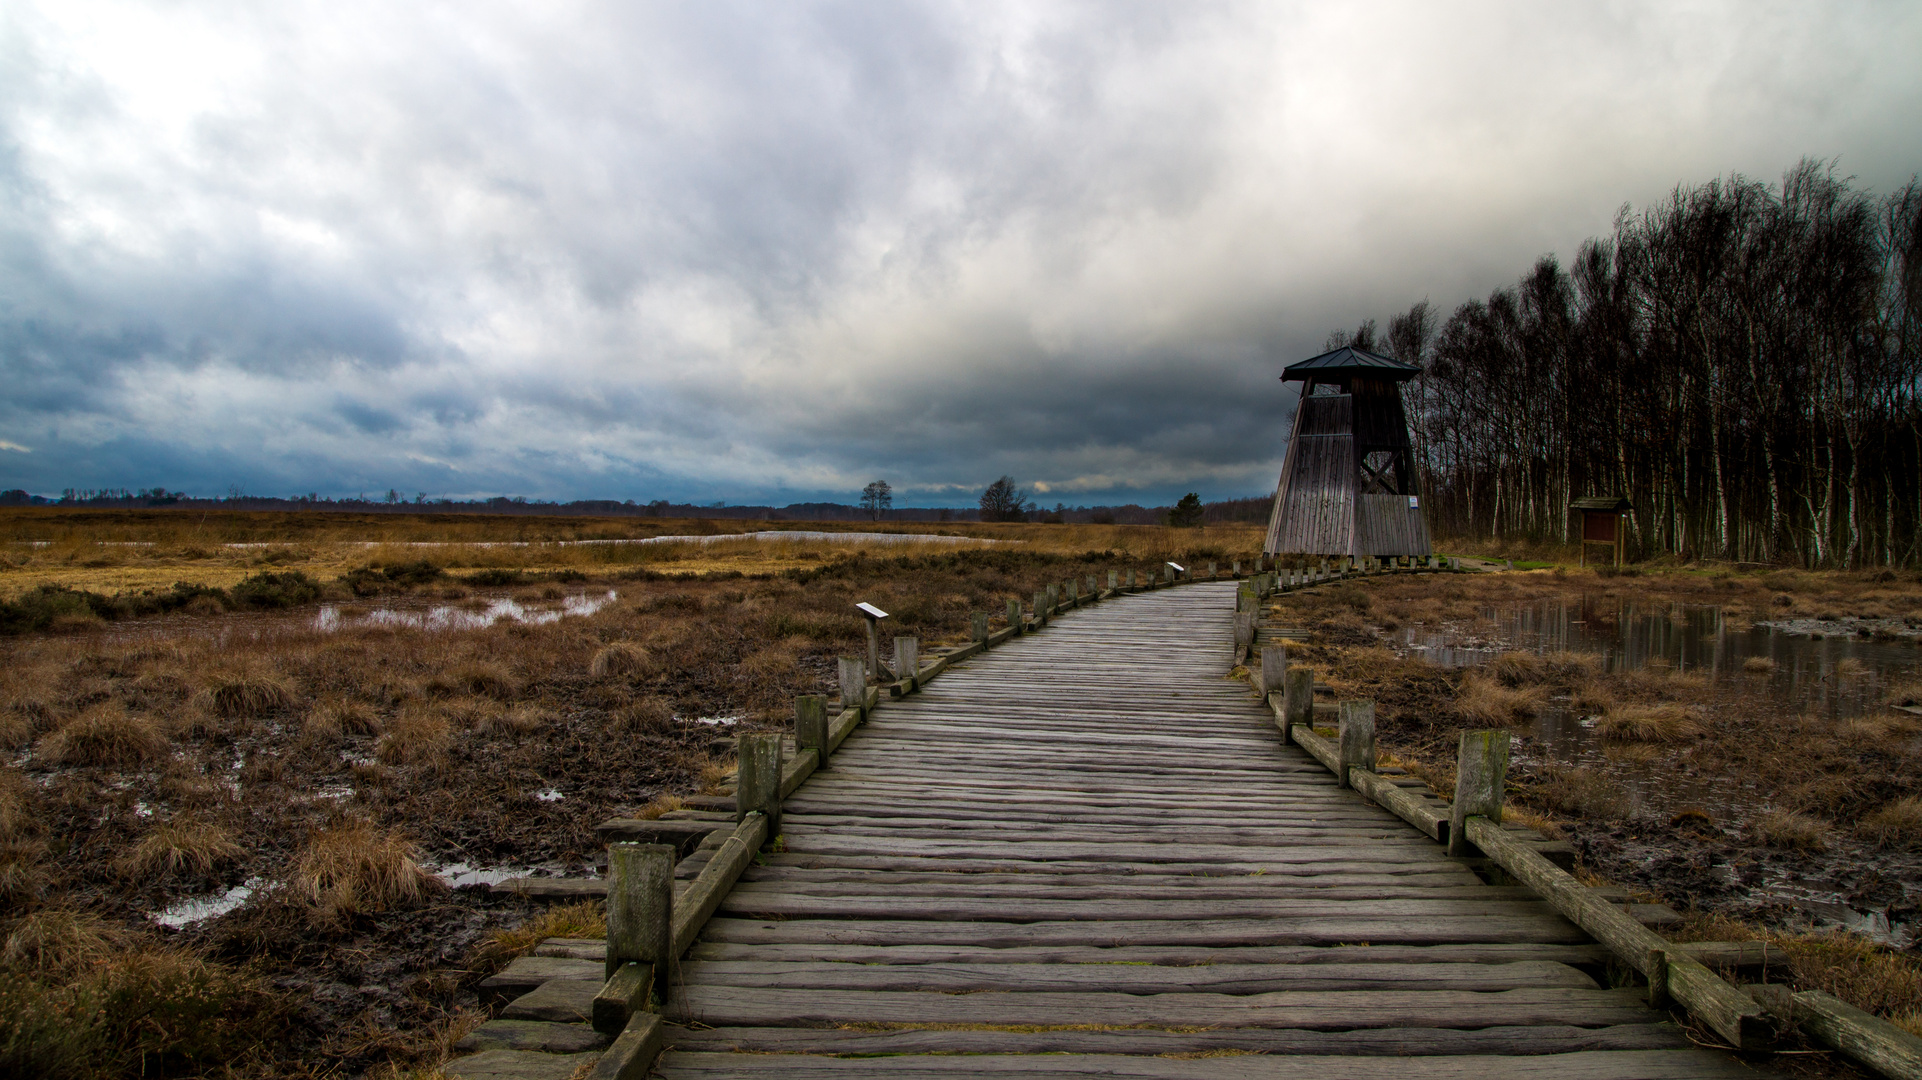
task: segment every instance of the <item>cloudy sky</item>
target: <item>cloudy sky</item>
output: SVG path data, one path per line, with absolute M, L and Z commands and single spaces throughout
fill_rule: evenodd
M 1617 208 L 1732 171 L 1773 178 L 1804 155 L 1827 157 L 1879 192 L 1922 170 L 1922 4 L 1709 3 L 796 2 L 107 4 L 0 0 L 0 488 L 167 487 L 203 494 L 377 493 L 750 502 L 853 498 L 866 480 L 889 479 L 902 503 L 967 505 L 995 476 L 1009 472 L 1051 505 L 1223 497 L 1271 491 L 1291 409 L 1279 368 L 1316 351 L 1329 331 L 1427 299 L 1447 309 L 1608 228 Z

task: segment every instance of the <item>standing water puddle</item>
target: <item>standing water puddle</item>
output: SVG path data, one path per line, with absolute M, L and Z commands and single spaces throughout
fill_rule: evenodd
M 1839 722 L 1876 712 L 1887 686 L 1917 676 L 1922 649 L 1907 641 L 1889 642 L 1854 636 L 1808 636 L 1765 624 L 1731 627 L 1718 607 L 1687 605 L 1642 606 L 1583 597 L 1582 601 L 1488 609 L 1475 626 L 1407 627 L 1387 640 L 1395 652 L 1454 669 L 1482 664 L 1507 651 L 1587 654 L 1599 659 L 1602 670 L 1612 673 L 1654 670 L 1707 679 L 1718 685 L 1742 684 L 1788 711 Z M 1528 726 L 1517 730 L 1516 762 L 1523 765 L 1577 767 L 1603 775 L 1624 793 L 1630 817 L 1645 815 L 1663 819 L 1684 810 L 1701 810 L 1719 825 L 1736 830 L 1758 814 L 1775 808 L 1750 778 L 1703 774 L 1688 764 L 1676 747 L 1603 740 L 1592 716 L 1571 708 L 1566 698 L 1549 702 Z M 1904 947 L 1917 937 L 1917 927 L 1890 920 L 1888 911 L 1850 907 L 1837 892 L 1810 888 L 1786 874 L 1767 877 L 1753 894 L 1794 903 L 1819 924 L 1838 925 Z

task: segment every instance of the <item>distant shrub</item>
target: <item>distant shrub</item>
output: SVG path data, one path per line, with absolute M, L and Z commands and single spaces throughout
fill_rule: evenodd
M 526 579 L 526 574 L 519 569 L 489 568 L 468 576 L 466 580 L 469 584 L 479 587 L 501 587 L 522 584 Z
M 438 581 L 446 575 L 442 567 L 423 559 L 381 567 L 369 566 L 351 570 L 338 580 L 358 596 L 370 596 L 393 592 L 403 592 Z
M 320 596 L 320 584 L 301 571 L 290 571 L 266 571 L 247 577 L 233 587 L 230 593 L 238 606 L 266 609 L 286 608 L 311 602 Z

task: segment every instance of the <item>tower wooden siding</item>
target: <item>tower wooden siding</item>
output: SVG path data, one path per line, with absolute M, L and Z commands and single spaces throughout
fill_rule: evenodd
M 1264 548 L 1265 552 L 1353 557 L 1427 556 L 1433 549 L 1413 481 L 1412 447 L 1398 385 L 1418 369 L 1358 350 L 1339 350 L 1289 368 L 1283 379 L 1303 379 L 1304 386 L 1277 491 Z M 1314 395 L 1316 383 L 1338 386 L 1345 393 Z M 1372 487 L 1393 486 L 1393 491 L 1368 490 Z

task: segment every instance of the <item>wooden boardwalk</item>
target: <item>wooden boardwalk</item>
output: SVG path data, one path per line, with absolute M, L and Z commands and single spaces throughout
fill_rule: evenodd
M 1403 822 L 1335 784 L 1333 774 L 1278 737 L 1269 712 L 1241 682 L 1226 680 L 1236 585 L 1222 582 L 1127 596 L 1062 616 L 1045 633 L 1019 639 L 947 672 L 920 693 L 884 707 L 785 803 L 784 849 L 747 870 L 672 979 L 670 1046 L 656 1067 L 669 1080 L 765 1076 L 1284 1077 L 1757 1077 L 1756 1069 L 1692 1043 L 1636 990 L 1602 988 L 1603 950 L 1525 889 L 1492 887 Z

